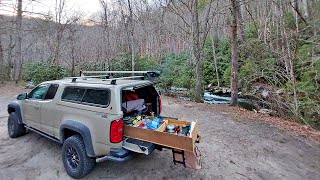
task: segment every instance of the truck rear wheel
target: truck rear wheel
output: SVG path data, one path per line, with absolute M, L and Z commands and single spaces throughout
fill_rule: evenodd
M 65 140 L 63 144 L 62 153 L 62 157 L 64 166 L 68 174 L 69 175 L 74 178 L 79 178 L 83 177 L 92 171 L 93 168 L 95 164 L 95 159 L 93 158 L 88 157 L 86 152 L 85 145 L 81 136 L 79 135 L 73 135 Z
M 18 119 L 18 118 L 15 112 L 11 112 L 9 115 L 8 120 L 8 133 L 11 138 L 15 138 L 23 135 L 24 133 L 25 135 L 26 130 L 23 124 L 19 124 Z

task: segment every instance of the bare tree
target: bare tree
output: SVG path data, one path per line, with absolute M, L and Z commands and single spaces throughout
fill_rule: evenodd
M 74 28 L 70 28 L 69 31 L 69 35 L 68 40 L 69 38 L 71 53 L 70 51 L 71 59 L 71 76 L 75 76 L 76 73 L 75 72 L 76 62 L 77 64 L 76 55 L 76 46 L 75 37 L 76 29 Z
M 290 76 L 292 85 L 294 100 L 294 114 L 296 119 L 300 118 L 299 117 L 299 109 L 298 98 L 296 80 L 296 69 L 295 62 L 297 58 L 297 54 L 299 43 L 299 38 L 298 40 L 299 32 L 299 28 L 298 24 L 299 20 L 299 16 L 300 12 L 299 11 L 299 7 L 298 0 L 295 0 L 294 2 L 295 6 L 294 6 L 296 14 L 296 29 L 294 41 L 295 41 L 294 44 L 293 50 L 290 61 L 289 60 L 290 68 Z
M 3 65 L 4 63 L 4 58 L 3 51 L 2 38 L 0 33 L 0 65 Z
M 131 6 L 133 5 L 131 4 L 130 0 L 126 1 L 128 2 L 129 17 L 128 21 L 129 20 L 130 41 L 131 56 L 132 70 L 133 72 L 135 68 L 135 53 L 134 38 L 134 34 L 133 17 L 133 11 Z
M 14 79 L 16 83 L 20 80 L 21 67 L 22 63 L 22 0 L 18 0 L 17 9 L 16 26 L 16 34 L 15 38 L 16 42 L 15 49 L 14 66 Z
M 237 105 L 238 101 L 238 51 L 237 32 L 237 27 L 238 9 L 238 5 L 237 0 L 230 0 L 231 2 L 231 14 L 232 18 L 231 27 L 231 33 L 232 49 L 231 47 L 232 53 L 232 57 L 231 61 L 232 66 L 231 75 L 231 101 L 230 105 L 235 106 Z
M 14 42 L 13 41 L 13 35 L 10 34 L 9 37 L 9 41 L 7 49 L 8 49 L 7 56 L 8 69 L 7 74 L 10 80 L 14 79 L 14 64 L 12 58 L 13 60 L 13 50 L 15 46 Z
M 63 35 L 68 26 L 69 28 L 71 24 L 73 24 L 79 20 L 79 18 L 78 16 L 74 16 L 70 17 L 71 18 L 66 17 L 66 0 L 56 0 L 55 5 L 55 14 L 56 32 L 54 49 L 53 54 L 53 59 L 52 63 L 56 65 L 59 65 L 60 63 L 60 50 L 62 43 L 63 39 Z
M 103 39 L 104 49 L 105 57 L 107 61 L 108 66 L 108 70 L 111 70 L 111 56 L 110 33 L 109 21 L 108 6 L 108 2 L 105 0 L 100 0 L 100 4 L 102 8 L 103 12 L 102 16 L 103 34 Z
M 302 0 L 302 4 L 304 11 L 304 17 L 307 18 L 309 17 L 309 4 L 308 0 Z
M 214 13 L 211 12 L 212 8 L 212 1 L 205 2 L 207 6 L 199 7 L 199 0 L 186 1 L 182 0 L 171 0 L 169 6 L 170 4 L 169 10 L 173 13 L 180 17 L 184 24 L 185 29 L 184 30 L 186 33 L 191 35 L 192 43 L 192 55 L 193 63 L 195 67 L 195 75 L 196 79 L 195 90 L 195 102 L 202 102 L 203 90 L 203 75 L 204 53 L 204 47 L 205 41 L 211 28 L 212 20 Z M 185 11 L 189 12 L 192 20 L 188 20 L 184 15 Z
M 63 33 L 65 29 L 65 26 L 62 24 L 63 12 L 65 5 L 65 0 L 56 0 L 55 9 L 55 20 L 57 24 L 56 35 L 56 39 L 54 51 L 53 56 L 53 64 L 58 65 L 60 64 L 59 60 L 60 46 L 61 46 Z
M 246 3 L 242 0 L 237 0 L 236 3 L 237 3 L 237 7 L 238 19 L 240 27 L 240 35 L 242 43 L 244 44 L 246 43 L 245 40 L 246 42 L 245 28 L 245 24 L 243 15 L 244 3 Z

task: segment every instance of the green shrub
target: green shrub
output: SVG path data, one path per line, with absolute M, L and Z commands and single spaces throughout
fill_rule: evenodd
M 7 65 L 3 64 L 0 64 L 0 83 L 2 83 L 6 81 L 9 81 L 10 79 L 10 72 L 11 68 Z
M 139 71 L 145 71 L 154 70 L 158 68 L 158 66 L 156 62 L 156 59 L 154 59 L 146 56 L 144 57 L 137 57 L 135 64 L 135 69 Z
M 232 84 L 231 83 L 231 69 L 232 69 L 230 65 L 228 68 L 227 66 L 227 70 L 226 68 L 223 75 L 223 78 L 225 83 L 223 84 L 228 85 Z
M 69 75 L 67 69 L 64 67 L 60 65 L 61 66 L 52 65 L 51 63 L 45 62 L 41 61 L 43 62 L 29 63 L 24 66 L 23 73 L 23 79 L 26 80 L 33 80 L 35 84 L 38 84 L 44 81 L 60 79 Z
M 189 53 L 182 53 L 178 54 L 172 54 L 168 55 L 163 58 L 161 66 L 159 68 L 162 72 L 161 78 L 162 82 L 162 87 L 166 90 L 172 86 L 184 88 L 191 88 L 192 84 L 191 78 L 192 76 L 192 69 L 190 63 L 190 61 L 191 57 Z
M 284 15 L 284 20 L 286 28 L 293 30 L 297 27 L 296 26 L 295 17 L 293 12 L 289 12 Z
M 230 65 L 231 59 L 231 52 L 230 43 L 228 40 L 222 39 L 214 39 L 215 43 L 215 49 L 217 66 L 219 77 L 221 87 L 222 86 L 228 86 L 230 82 L 230 76 L 224 76 L 226 70 L 230 67 L 232 66 Z M 217 79 L 215 69 L 214 61 L 213 57 L 212 40 L 208 38 L 205 43 L 204 49 L 205 55 L 204 68 L 203 68 L 204 85 L 213 84 L 213 85 L 217 85 Z
M 113 71 L 130 71 L 132 70 L 131 59 L 131 55 L 130 53 L 126 53 L 126 54 L 119 56 L 118 56 L 113 59 L 112 58 L 111 69 Z

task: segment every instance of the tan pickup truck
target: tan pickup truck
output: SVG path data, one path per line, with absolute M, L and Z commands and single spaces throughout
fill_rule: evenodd
M 26 130 L 31 130 L 63 145 L 62 150 L 62 160 L 67 173 L 74 178 L 80 178 L 89 173 L 97 162 L 108 160 L 121 162 L 130 159 L 132 153 L 142 153 L 149 155 L 155 149 L 160 149 L 164 147 L 172 148 L 174 152 L 193 152 L 195 148 L 195 143 L 198 137 L 198 126 L 197 122 L 178 121 L 171 118 L 162 118 L 162 123 L 155 129 L 142 128 L 136 125 L 124 122 L 124 118 L 139 116 L 141 115 L 159 117 L 161 112 L 161 96 L 154 86 L 160 73 L 151 71 L 137 71 L 131 72 L 127 71 L 123 72 L 115 71 L 93 71 L 91 72 L 83 71 L 81 77 L 73 77 L 44 82 L 35 87 L 31 92 L 18 95 L 17 99 L 8 105 L 8 133 L 11 138 L 16 138 L 26 133 Z M 131 108 L 130 113 L 123 104 L 127 104 L 126 94 L 134 92 L 143 102 L 143 111 L 136 111 L 140 108 Z M 187 135 L 183 136 L 176 134 L 166 132 L 166 125 L 173 124 L 179 127 L 192 126 Z M 111 76 L 118 73 L 125 74 L 141 74 L 138 76 L 134 76 L 118 78 L 112 78 Z M 179 161 L 174 158 L 174 163 L 182 161 L 185 166 L 185 158 Z M 84 76 L 84 74 L 89 74 L 92 76 Z M 143 123 L 143 120 L 137 123 Z

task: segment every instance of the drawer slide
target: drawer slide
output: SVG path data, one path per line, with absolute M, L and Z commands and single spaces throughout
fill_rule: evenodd
M 123 142 L 123 148 L 133 152 L 140 153 L 148 155 L 152 153 L 155 149 L 155 145 L 152 143 L 139 140 L 130 138 L 126 138 Z

